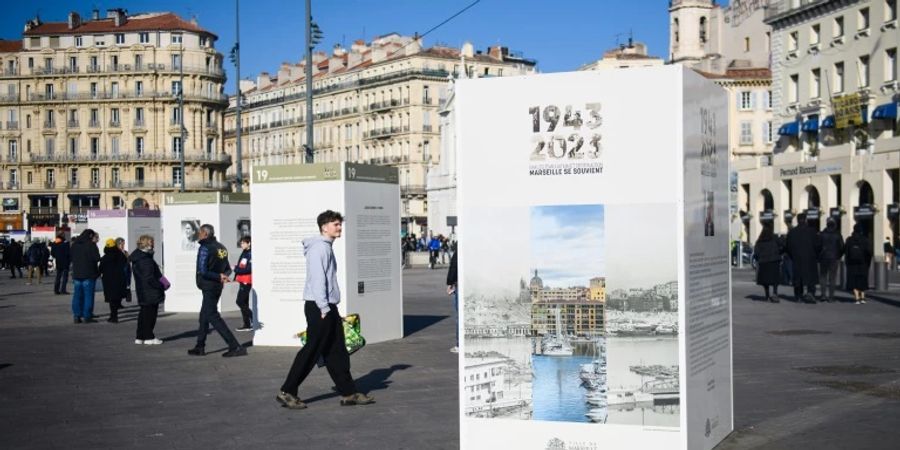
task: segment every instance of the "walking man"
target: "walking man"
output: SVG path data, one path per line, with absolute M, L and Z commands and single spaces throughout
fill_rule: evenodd
M 307 325 L 307 342 L 297 354 L 285 381 L 276 397 L 277 401 L 284 407 L 291 409 L 304 409 L 307 405 L 298 398 L 298 388 L 320 358 L 324 359 L 328 372 L 341 396 L 340 405 L 345 406 L 373 404 L 375 398 L 358 392 L 350 372 L 350 362 L 343 331 L 343 325 L 337 307 L 340 301 L 340 291 L 337 279 L 337 266 L 332 247 L 334 240 L 341 237 L 343 217 L 337 212 L 327 210 L 317 217 L 320 235 L 302 240 L 307 270 L 303 295 L 304 309 Z
M 808 226 L 805 213 L 797 214 L 798 225 L 789 231 L 787 238 L 786 253 L 788 253 L 793 263 L 793 281 L 795 300 L 807 303 L 817 303 L 814 296 L 818 278 L 817 256 L 821 250 L 821 240 L 816 230 Z
M 71 261 L 70 245 L 65 239 L 65 235 L 61 233 L 57 238 L 51 249 L 51 255 L 54 259 L 56 269 L 54 287 L 54 293 L 58 295 L 65 295 L 70 293 L 67 290 L 68 280 Z
M 240 243 L 242 252 L 234 269 L 235 279 L 239 284 L 239 286 L 236 303 L 242 313 L 243 325 L 235 331 L 253 331 L 252 322 L 253 315 L 250 306 L 250 297 L 252 290 L 252 268 L 251 239 L 250 235 L 241 236 Z
M 231 357 L 244 356 L 248 353 L 245 348 L 239 344 L 218 311 L 218 306 L 224 283 L 228 282 L 231 272 L 227 249 L 216 240 L 214 228 L 211 224 L 205 224 L 200 227 L 199 234 L 199 244 L 196 269 L 196 285 L 202 292 L 202 304 L 199 316 L 199 327 L 196 346 L 187 353 L 193 356 L 204 356 L 206 339 L 209 325 L 213 326 L 222 338 L 228 344 L 229 350 L 222 354 L 223 357 Z
M 884 260 L 889 270 L 893 270 L 893 258 L 895 253 L 895 249 L 891 242 L 890 237 L 886 236 L 883 244 Z
M 838 280 L 837 281 L 839 261 L 843 255 L 844 245 L 843 238 L 838 229 L 836 222 L 832 219 L 828 219 L 826 228 L 821 234 L 822 247 L 819 256 L 820 274 L 821 288 L 820 297 L 822 301 L 835 302 L 834 294 Z
M 74 241 L 71 248 L 72 275 L 74 285 L 72 303 L 72 310 L 74 318 L 74 323 L 91 323 L 96 322 L 93 317 L 93 311 L 96 279 L 100 276 L 98 265 L 101 258 L 97 244 L 99 236 L 93 229 L 85 229 Z

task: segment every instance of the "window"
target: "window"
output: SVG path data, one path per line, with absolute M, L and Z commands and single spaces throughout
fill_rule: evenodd
M 741 129 L 740 142 L 741 145 L 753 145 L 752 130 L 752 122 L 748 121 L 742 121 L 740 125 L 741 125 Z
M 859 85 L 861 87 L 868 87 L 870 83 L 869 68 L 869 55 L 864 55 L 859 58 L 858 62 L 859 66 L 859 74 L 860 78 Z
M 76 168 L 71 168 L 70 171 L 70 185 L 73 186 L 77 186 L 78 184 L 78 169 Z
M 69 140 L 69 155 L 74 157 L 77 153 L 77 138 L 75 137 L 70 137 Z
M 46 182 L 48 186 L 53 186 L 55 181 L 55 170 L 53 169 L 46 169 L 45 174 Z
M 100 179 L 99 181 L 100 175 L 100 173 L 99 168 L 91 168 L 91 186 L 94 187 L 99 187 Z
M 177 107 L 176 107 L 172 109 L 171 125 L 176 125 L 181 123 L 181 109 Z
M 143 66 L 142 61 L 143 63 L 143 56 L 140 54 L 136 54 L 134 57 L 134 65 L 136 70 L 141 70 Z
M 172 148 L 173 152 L 176 156 L 180 154 L 182 150 L 182 146 L 181 137 L 172 137 Z
M 699 36 L 700 42 L 705 44 L 707 41 L 707 21 L 706 17 L 701 17 L 699 21 Z
M 794 31 L 789 33 L 789 50 L 791 51 L 795 51 L 798 49 L 799 41 L 799 35 L 797 31 Z
M 426 104 L 430 104 L 431 100 L 429 94 L 429 88 L 426 84 L 426 86 L 423 86 L 423 103 Z
M 180 186 L 182 182 L 182 177 L 181 168 L 179 167 L 173 167 L 172 170 L 172 181 L 173 185 Z
M 172 81 L 171 84 L 171 94 L 174 96 L 178 96 L 181 92 L 181 85 L 179 81 Z
M 8 154 L 10 161 L 16 161 L 18 160 L 17 153 L 17 141 L 15 140 L 10 140 L 8 146 Z
M 799 94 L 799 77 L 796 73 L 790 76 L 790 80 L 789 101 L 790 103 L 794 103 L 798 102 Z
M 77 57 L 71 56 L 73 57 L 69 57 L 69 68 L 70 72 L 76 72 L 77 70 Z
M 752 93 L 749 91 L 743 91 L 739 93 L 739 110 L 747 110 L 752 109 Z
M 99 71 L 98 57 L 96 56 L 91 56 L 89 60 L 89 71 L 95 71 L 93 72 Z
M 136 137 L 135 140 L 135 149 L 137 156 L 139 156 L 143 155 L 144 149 L 144 138 L 142 137 Z
M 136 167 L 135 170 L 135 179 L 138 183 L 142 184 L 144 180 L 144 171 L 145 171 L 143 167 Z
M 836 37 L 842 37 L 844 34 L 844 21 L 843 17 L 838 17 L 834 19 L 833 36 Z
M 27 61 L 27 65 L 29 69 L 35 68 L 34 67 L 34 59 L 33 57 L 29 57 Z
M 55 150 L 55 142 L 54 138 L 50 137 L 45 139 L 45 147 L 46 153 L 48 156 L 52 156 L 54 154 Z
M 125 34 L 123 33 L 119 33 L 115 34 L 115 42 L 117 45 L 121 45 L 125 44 Z
M 90 94 L 91 98 L 97 98 L 98 94 L 98 86 L 96 82 L 91 82 L 90 85 Z
M 820 92 L 821 72 L 819 68 L 815 68 L 817 69 L 812 69 L 811 73 L 810 94 L 810 98 L 815 99 L 820 97 Z
M 99 125 L 99 110 L 95 108 L 94 108 L 90 110 L 90 126 L 93 127 L 98 127 Z
M 673 21 L 673 39 L 675 43 L 679 43 L 679 21 L 676 17 Z M 454 72 L 458 72 L 458 66 L 454 66 L 456 67 L 454 71 Z
M 175 54 L 171 55 L 171 61 L 172 69 L 175 70 L 179 70 L 181 66 L 181 64 L 182 58 L 180 54 Z
M 120 148 L 119 143 L 119 136 L 111 136 L 110 139 L 110 150 L 112 155 L 119 155 Z
M 111 95 L 113 99 L 118 98 L 119 94 L 119 86 L 118 82 L 112 82 L 111 85 Z
M 117 108 L 112 108 L 110 111 L 110 120 L 111 124 L 114 124 L 114 126 L 118 126 L 120 122 L 120 110 Z
M 202 47 L 206 47 L 208 43 L 208 39 L 207 36 L 200 36 L 199 39 L 199 45 Z
M 150 36 L 149 32 L 140 32 L 139 35 L 139 42 L 143 44 L 146 44 L 150 42 Z
M 144 109 L 141 107 L 137 107 L 139 108 L 135 108 L 135 125 L 143 125 L 144 123 Z
M 897 48 L 892 48 L 885 51 L 885 81 L 897 81 Z
M 865 30 L 869 28 L 869 8 L 861 8 L 858 13 L 858 30 Z
M 13 185 L 17 185 L 18 183 L 18 173 L 17 169 L 10 169 L 9 174 L 10 181 Z
M 143 95 L 143 82 L 141 81 L 135 81 L 135 96 L 140 97 Z
M 116 167 L 114 167 L 113 169 L 112 167 L 110 174 L 111 184 L 114 186 L 118 186 L 120 182 L 120 169 Z
M 820 24 L 816 24 L 811 26 L 810 37 L 810 44 L 812 45 L 819 44 L 820 42 Z
M 773 91 L 769 90 L 765 92 L 765 102 L 766 108 L 767 110 L 771 110 L 773 106 L 772 92 Z
M 749 52 L 750 50 L 750 39 L 749 37 L 745 37 L 744 40 L 744 52 Z
M 182 34 L 178 33 L 175 33 L 171 34 L 171 43 L 174 44 L 181 44 L 182 42 Z
M 83 47 L 83 37 L 81 36 L 75 36 L 74 40 L 75 42 L 75 46 L 78 47 Z
M 104 36 L 100 35 L 95 35 L 94 38 L 94 45 L 100 47 L 105 46 L 105 40 Z
M 885 0 L 885 21 L 888 22 L 897 19 L 897 4 L 896 0 Z
M 98 137 L 91 137 L 90 142 L 90 154 L 93 160 L 94 159 L 99 155 L 100 146 L 100 142 Z
M 839 93 L 844 91 L 844 66 L 843 62 L 839 62 L 834 65 L 834 83 L 833 92 Z
M 763 136 L 765 143 L 770 144 L 773 142 L 774 135 L 773 132 L 773 125 L 772 121 L 768 121 L 763 124 Z

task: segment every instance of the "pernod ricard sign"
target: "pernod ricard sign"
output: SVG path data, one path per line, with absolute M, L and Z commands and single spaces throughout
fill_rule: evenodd
M 782 179 L 787 179 L 799 177 L 805 177 L 818 175 L 839 173 L 843 172 L 845 168 L 849 168 L 849 159 L 843 158 L 839 159 L 796 164 L 775 167 L 776 173 L 776 177 Z

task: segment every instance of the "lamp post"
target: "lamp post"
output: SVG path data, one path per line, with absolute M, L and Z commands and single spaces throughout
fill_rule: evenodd
M 180 75 L 178 95 L 179 109 L 180 143 L 179 155 L 180 169 L 180 183 L 179 192 L 185 192 L 185 180 L 186 176 L 185 169 L 185 160 L 184 151 L 186 146 L 184 120 L 184 97 L 183 48 L 183 36 L 180 44 L 180 48 L 179 69 Z
M 314 136 L 313 123 L 313 86 L 312 53 L 314 46 L 320 42 L 323 36 L 320 28 L 312 21 L 311 8 L 311 0 L 305 0 L 306 12 L 306 99 L 306 132 L 305 163 L 313 163 L 313 140 Z
M 231 54 L 232 61 L 235 65 L 236 69 L 235 83 L 236 83 L 236 169 L 236 192 L 242 192 L 243 177 L 242 174 L 242 150 L 241 133 L 242 135 L 241 111 L 242 95 L 240 87 L 240 61 L 239 38 L 239 0 L 235 0 L 236 34 L 236 41 Z

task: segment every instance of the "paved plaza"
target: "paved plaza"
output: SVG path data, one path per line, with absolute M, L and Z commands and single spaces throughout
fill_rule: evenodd
M 226 359 L 219 357 L 225 346 L 217 335 L 211 334 L 207 349 L 220 351 L 200 359 L 184 353 L 193 345 L 196 315 L 161 313 L 156 334 L 167 342 L 160 346 L 133 345 L 136 309 L 131 306 L 119 325 L 105 323 L 106 305 L 98 292 L 99 324 L 72 325 L 68 297 L 52 295 L 52 285 L 28 286 L 4 273 L 0 279 L 0 432 L 4 448 L 285 448 L 458 449 L 457 358 L 449 351 L 453 337 L 452 305 L 444 293 L 444 270 L 411 269 L 404 272 L 406 339 L 370 345 L 352 357 L 353 371 L 362 390 L 373 393 L 379 403 L 365 407 L 340 407 L 325 370 L 315 370 L 299 392 L 310 408 L 294 412 L 280 408 L 273 400 L 296 350 L 280 348 L 251 348 L 249 357 Z M 866 306 L 847 303 L 807 305 L 784 300 L 779 304 L 764 303 L 749 271 L 734 272 L 734 327 L 735 431 L 718 449 L 895 449 L 900 402 L 900 287 L 892 284 L 893 292 L 875 294 Z M 232 327 L 239 325 L 239 312 L 224 315 Z M 250 341 L 250 334 L 241 334 L 242 341 Z

